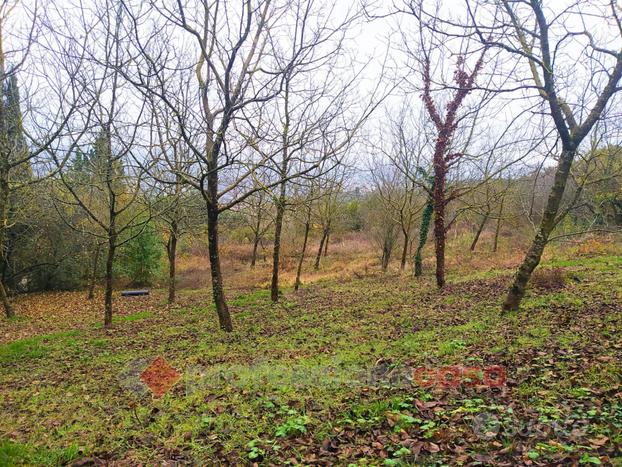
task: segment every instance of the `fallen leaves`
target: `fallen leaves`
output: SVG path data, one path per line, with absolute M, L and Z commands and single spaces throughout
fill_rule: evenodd
M 180 297 L 179 307 L 167 308 L 161 291 L 145 299 L 116 300 L 115 317 L 129 317 L 144 312 L 141 319 L 118 321 L 109 333 L 100 329 L 101 303 L 88 303 L 80 293 L 40 294 L 21 298 L 23 319 L 0 325 L 0 338 L 7 340 L 76 328 L 82 331 L 63 340 L 42 337 L 42 343 L 69 342 L 68 346 L 51 346 L 49 356 L 28 354 L 17 365 L 3 366 L 0 434 L 15 443 L 64 447 L 76 440 L 90 449 L 79 462 L 83 465 L 106 463 L 122 465 L 191 463 L 249 464 L 248 443 L 257 438 L 258 465 L 276 464 L 337 465 L 353 462 L 375 465 L 384 463 L 439 464 L 534 465 L 608 463 L 617 454 L 622 416 L 619 371 L 622 352 L 622 308 L 601 288 L 595 287 L 600 275 L 572 285 L 583 302 L 531 295 L 543 304 L 505 319 L 497 316 L 498 291 L 506 286 L 507 276 L 451 283 L 441 292 L 396 276 L 369 276 L 355 282 L 327 282 L 284 297 L 283 304 L 272 307 L 267 296 L 246 290 L 245 300 L 231 306 L 237 332 L 227 336 L 217 330 L 207 290 Z M 140 372 L 160 353 L 181 372 L 193 365 L 209 368 L 217 365 L 249 368 L 263 359 L 282 367 L 317 364 L 316 360 L 338 362 L 340 357 L 374 371 L 372 381 L 346 387 L 279 385 L 237 388 L 233 383 L 187 395 L 180 380 L 164 398 L 133 398 L 133 392 L 119 384 L 119 375 L 132 359 L 143 357 Z M 396 368 L 403 366 L 440 368 L 449 363 L 479 367 L 502 365 L 507 373 L 506 387 L 494 389 L 486 386 L 429 389 L 390 386 Z M 308 431 L 275 440 L 275 427 L 287 420 L 279 411 L 281 405 L 311 419 Z M 170 380 L 162 361 L 146 380 L 161 383 L 155 390 L 161 395 Z M 344 420 L 354 407 L 365 404 L 382 408 Z M 447 347 L 448 353 L 435 352 L 443 339 L 453 343 L 458 336 L 461 345 Z M 492 415 L 490 426 L 482 416 L 481 433 L 473 430 L 477 415 Z M 431 336 L 429 345 L 418 337 Z M 399 404 L 382 405 L 397 398 Z

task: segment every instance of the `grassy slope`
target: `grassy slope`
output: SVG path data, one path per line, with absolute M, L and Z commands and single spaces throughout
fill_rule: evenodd
M 264 290 L 237 295 L 231 302 L 236 331 L 228 336 L 217 330 L 213 309 L 204 306 L 205 292 L 188 292 L 178 308 L 161 307 L 162 295 L 135 302 L 119 316 L 113 331 L 105 332 L 88 319 L 73 331 L 75 318 L 62 315 L 64 331 L 35 335 L 30 317 L 11 324 L 4 335 L 13 335 L 23 327 L 33 335 L 0 345 L 0 464 L 58 464 L 86 458 L 113 460 L 129 464 L 165 461 L 289 463 L 367 464 L 500 462 L 546 464 L 563 460 L 594 464 L 614 462 L 622 443 L 622 396 L 620 386 L 622 359 L 622 255 L 559 259 L 549 265 L 563 266 L 570 279 L 562 290 L 531 290 L 523 312 L 501 317 L 497 311 L 509 278 L 510 270 L 454 275 L 445 291 L 436 292 L 431 277 L 416 281 L 406 276 L 377 275 L 346 281 L 328 280 L 311 285 L 297 294 L 287 290 L 280 305 L 273 306 Z M 505 389 L 469 388 L 448 389 L 391 386 L 387 374 L 406 365 L 436 368 L 451 364 L 475 366 L 503 365 L 508 377 Z M 134 386 L 136 372 L 159 354 L 185 375 L 163 399 L 155 400 Z M 473 421 L 481 414 L 494 415 L 502 426 L 483 429 L 484 436 L 474 436 Z M 512 431 L 513 427 L 532 430 L 528 437 Z M 563 425 L 568 429 L 560 435 L 549 428 Z

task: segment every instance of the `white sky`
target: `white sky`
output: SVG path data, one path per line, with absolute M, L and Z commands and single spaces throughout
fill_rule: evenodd
M 413 63 L 403 52 L 405 46 L 417 50 L 417 24 L 413 17 L 403 14 L 397 14 L 385 18 L 361 22 L 350 31 L 350 57 L 355 64 L 366 64 L 358 86 L 361 99 L 365 99 L 377 85 L 384 70 L 385 87 L 404 79 L 382 108 L 378 110 L 363 134 L 376 139 L 386 137 L 386 113 L 396 115 L 405 101 L 412 105 L 414 115 L 418 114 L 421 104 L 419 87 L 421 82 L 416 70 L 405 67 L 405 62 Z M 590 69 L 585 55 L 577 61 L 587 41 L 587 36 L 576 36 L 564 42 L 556 64 L 559 70 L 558 81 L 563 87 L 562 95 L 571 103 L 575 102 L 586 94 L 594 96 L 588 84 L 588 79 L 594 76 L 601 81 L 594 84 L 601 85 L 603 76 Z M 595 40 L 609 47 L 621 50 L 622 40 L 611 22 L 591 14 L 606 11 L 608 0 L 590 0 L 562 15 L 552 32 L 559 38 L 567 31 L 575 32 L 585 28 L 591 32 Z M 511 119 L 539 100 L 525 100 L 526 95 L 534 95 L 533 91 L 526 93 L 521 91 L 516 93 L 500 95 L 488 109 L 481 133 L 489 136 L 501 132 Z M 35 102 L 43 106 L 47 100 L 53 108 L 54 100 L 45 90 L 44 79 L 58 71 L 34 61 L 27 64 L 21 78 L 25 92 L 34 93 L 38 89 L 45 94 Z M 465 20 L 465 0 L 443 0 L 440 8 L 441 16 L 455 20 Z M 342 0 L 335 2 L 320 0 L 324 2 L 327 13 L 334 6 L 331 14 L 337 19 L 360 5 L 360 0 Z M 567 0 L 549 0 L 546 5 L 554 10 L 546 12 L 551 17 L 578 2 Z M 394 2 L 381 0 L 370 3 L 368 11 L 373 14 L 382 15 L 390 11 Z M 546 129 L 541 122 L 550 127 L 550 119 L 533 113 L 529 119 L 533 124 L 531 130 L 540 133 Z M 454 66 L 455 58 L 446 53 L 437 77 L 450 75 Z M 503 52 L 500 56 L 502 74 L 515 64 L 515 58 Z M 11 17 L 16 19 L 12 25 L 23 33 L 25 27 L 24 16 L 18 12 Z M 370 144 L 356 149 L 354 159 L 361 159 L 361 154 L 366 152 L 368 157 L 376 156 L 370 149 Z M 488 61 L 480 79 L 485 81 L 493 65 Z M 615 100 L 609 113 L 620 113 L 619 99 Z M 432 9 L 436 3 L 432 0 L 424 0 L 425 8 Z M 450 50 L 458 50 L 452 40 L 443 44 Z M 520 74 L 524 77 L 528 74 L 523 62 Z M 71 3 L 58 0 L 57 5 L 67 7 Z M 40 50 L 32 56 L 44 57 L 45 53 Z M 45 10 L 50 9 L 51 3 L 41 4 Z M 28 8 L 33 4 L 32 0 L 23 4 Z M 611 134 L 617 139 L 617 134 L 611 127 Z M 516 81 L 508 82 L 507 86 L 515 85 Z M 442 102 L 442 96 L 437 94 L 438 102 Z M 547 111 L 541 105 L 540 111 Z M 496 50 L 491 56 L 497 56 Z

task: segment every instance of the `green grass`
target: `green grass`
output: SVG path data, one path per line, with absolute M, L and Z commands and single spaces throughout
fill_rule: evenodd
M 546 309 L 555 306 L 581 306 L 585 303 L 583 299 L 570 292 L 563 291 L 537 296 L 529 296 L 524 299 L 522 305 L 522 309 L 526 311 L 537 309 Z
M 77 340 L 73 338 L 78 335 L 78 331 L 68 331 L 18 340 L 4 345 L 0 345 L 0 364 L 15 363 L 22 360 L 44 358 L 55 350 L 66 349 L 77 345 Z
M 121 316 L 113 316 L 113 323 L 130 322 L 139 320 L 143 320 L 149 318 L 153 316 L 153 313 L 148 311 L 142 311 L 137 313 Z
M 527 423 L 542 417 L 574 417 L 585 422 L 586 434 L 567 452 L 544 447 L 550 443 L 530 437 L 520 440 L 543 464 L 559 460 L 578 463 L 585 452 L 595 456 L 589 440 L 602 435 L 611 440 L 620 439 L 621 413 L 602 393 L 615 391 L 622 365 L 617 348 L 622 332 L 621 309 L 610 293 L 622 276 L 615 261 L 592 259 L 572 265 L 581 281 L 554 292 L 530 290 L 522 311 L 501 316 L 499 312 L 500 297 L 489 292 L 508 271 L 453 283 L 451 293 L 434 290 L 432 277 L 377 276 L 349 281 L 324 281 L 297 294 L 287 290 L 279 304 L 272 304 L 267 290 L 246 291 L 230 300 L 235 329 L 230 335 L 220 331 L 212 307 L 197 307 L 197 293 L 191 294 L 192 301 L 172 310 L 144 311 L 115 318 L 111 332 L 96 328 L 27 338 L 0 346 L 0 439 L 14 439 L 0 444 L 0 465 L 60 465 L 87 456 L 114 458 L 130 464 L 154 465 L 175 459 L 196 464 L 284 464 L 290 460 L 312 464 L 325 440 L 337 437 L 339 457 L 329 458 L 332 464 L 343 465 L 356 456 L 357 465 L 380 465 L 385 461 L 431 465 L 451 464 L 453 459 L 447 443 L 464 445 L 467 453 L 489 453 L 511 464 L 524 462 L 519 453 L 498 453 L 500 447 L 513 445 L 514 437 L 495 437 L 499 445 L 473 440 L 471 425 L 476 414 L 492 413 L 507 425 L 513 417 Z M 390 385 L 390 372 L 421 367 L 437 369 L 447 365 L 483 367 L 502 364 L 513 384 L 503 392 L 462 386 L 455 390 Z M 159 355 L 184 374 L 180 382 L 160 400 L 132 389 L 142 368 Z M 439 445 L 437 453 L 425 446 L 416 461 L 409 461 L 403 439 Z M 369 376 L 380 367 L 385 379 Z M 381 457 L 376 444 L 385 446 Z
M 29 465 L 36 465 L 55 466 L 69 463 L 77 458 L 82 454 L 79 448 L 75 445 L 55 450 L 48 450 L 44 448 L 39 448 L 26 444 L 15 443 L 10 441 L 0 441 L 0 466 Z
M 241 295 L 229 301 L 231 305 L 237 307 L 246 307 L 258 305 L 262 304 L 266 304 L 270 299 L 270 290 L 259 289 L 250 293 Z
M 605 256 L 598 256 L 566 258 L 565 257 L 553 258 L 542 262 L 541 267 L 571 267 L 588 268 L 591 270 L 601 271 L 614 270 L 617 268 L 622 267 L 622 255 L 607 255 Z
M 529 328 L 525 330 L 524 334 L 518 337 L 516 344 L 517 348 L 536 348 L 542 346 L 546 340 L 551 334 L 549 328 L 542 326 L 535 326 Z
M 144 320 L 152 317 L 155 315 L 149 311 L 141 311 L 127 315 L 113 316 L 112 321 L 113 325 L 127 322 L 131 322 Z M 100 323 L 96 325 L 96 329 L 102 329 L 104 325 Z

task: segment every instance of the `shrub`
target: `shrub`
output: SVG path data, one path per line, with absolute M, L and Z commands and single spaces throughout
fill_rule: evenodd
M 607 253 L 607 249 L 608 245 L 603 238 L 598 238 L 592 237 L 583 240 L 576 248 L 576 255 L 581 256 L 594 256 L 603 255 Z
M 162 256 L 163 248 L 160 237 L 151 221 L 144 226 L 143 231 L 123 245 L 120 250 L 117 262 L 117 267 L 121 275 L 127 278 L 133 286 L 137 286 L 150 285 L 160 272 L 160 260 Z
M 558 290 L 564 288 L 566 281 L 566 276 L 562 268 L 556 267 L 558 268 L 544 269 L 537 269 L 532 275 L 531 280 L 531 284 L 534 288 L 546 290 Z

